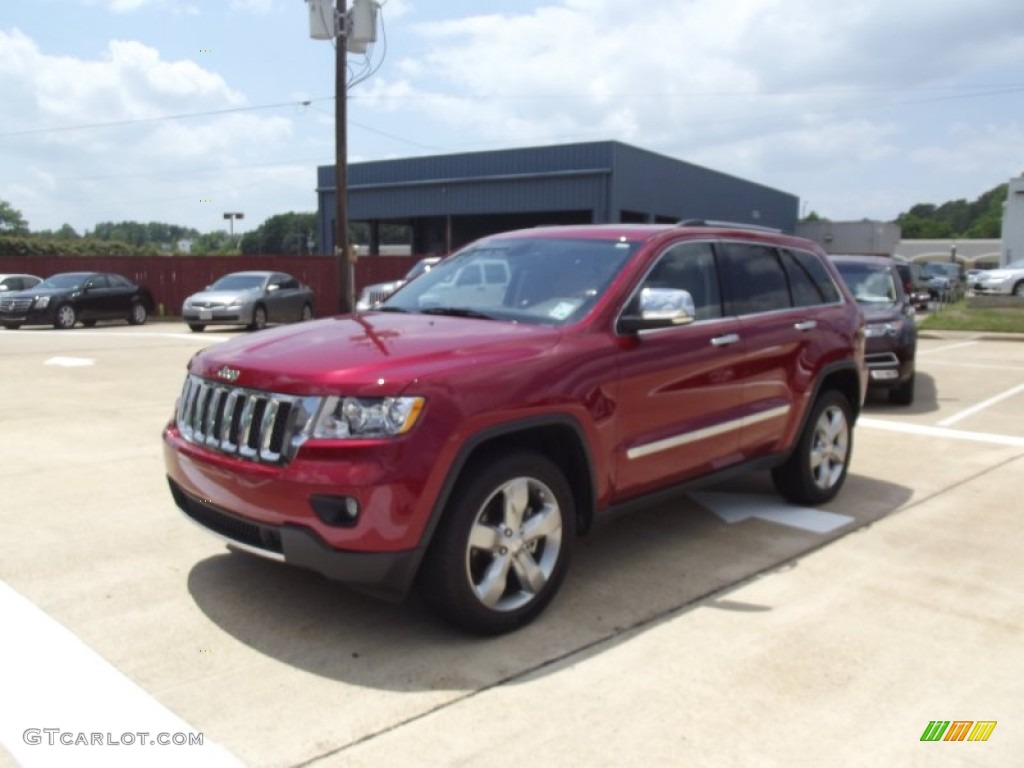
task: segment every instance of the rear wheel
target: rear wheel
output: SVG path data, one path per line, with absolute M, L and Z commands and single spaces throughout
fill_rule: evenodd
M 554 597 L 568 568 L 575 531 L 575 514 L 572 493 L 562 471 L 544 455 L 523 451 L 476 465 L 466 474 L 449 503 L 425 564 L 424 581 L 427 597 L 447 620 L 468 631 L 489 635 L 511 631 L 533 620 Z
M 852 447 L 852 411 L 847 399 L 837 390 L 826 390 L 820 394 L 813 407 L 797 445 L 788 460 L 771 473 L 777 492 L 792 502 L 804 504 L 819 504 L 831 500 L 839 492 L 846 478 Z
M 97 320 L 93 319 L 82 320 L 82 325 L 87 328 L 94 328 L 97 324 Z
M 313 316 L 312 305 L 308 304 L 304 304 L 300 318 L 300 322 L 305 322 L 311 320 Z
M 192 332 L 203 332 L 206 326 L 204 324 L 196 323 L 189 323 L 188 326 Z
M 73 328 L 77 320 L 77 315 L 73 306 L 65 303 L 61 305 L 57 308 L 54 323 L 55 328 L 65 330 Z
M 21 327 L 21 323 L 14 323 L 6 322 L 2 324 L 5 329 L 10 330 L 16 330 Z

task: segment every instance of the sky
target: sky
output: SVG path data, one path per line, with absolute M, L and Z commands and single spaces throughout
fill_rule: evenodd
M 1024 172 L 1024 3 L 1017 0 L 653 0 L 628 4 L 620 0 L 387 0 L 381 4 L 377 42 L 363 55 L 349 54 L 348 122 L 349 162 L 595 141 L 616 140 L 797 195 L 802 215 L 813 211 L 832 220 L 892 219 L 916 204 L 971 199 Z M 316 210 L 316 166 L 334 163 L 334 51 L 332 41 L 312 40 L 305 0 L 5 0 L 0 14 L 0 197 L 22 213 L 33 231 L 71 225 L 81 234 L 103 221 L 160 221 L 210 231 L 228 228 L 224 212 L 242 212 L 234 232 L 245 232 L 276 213 Z

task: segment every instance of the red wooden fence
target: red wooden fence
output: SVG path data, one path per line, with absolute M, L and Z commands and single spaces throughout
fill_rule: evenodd
M 331 256 L 182 256 L 150 257 L 114 256 L 96 257 L 0 256 L 0 274 L 25 273 L 46 277 L 60 272 L 81 271 L 98 271 L 118 273 L 149 289 L 152 293 L 158 314 L 177 316 L 186 296 L 202 289 L 226 273 L 247 270 L 275 270 L 289 273 L 315 291 L 315 313 L 320 317 L 338 312 L 337 261 Z M 355 268 L 356 295 L 365 285 L 401 278 L 420 256 L 377 256 L 359 258 Z

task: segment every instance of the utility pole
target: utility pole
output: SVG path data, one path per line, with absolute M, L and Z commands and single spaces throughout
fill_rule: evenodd
M 348 31 L 346 22 L 346 0 L 337 0 L 336 18 L 340 20 L 341 33 L 336 45 L 336 56 L 335 89 L 336 93 L 335 128 L 336 154 L 335 166 L 336 184 L 335 249 L 339 312 L 343 314 L 353 312 L 355 304 L 354 266 L 349 256 L 347 202 L 347 54 Z

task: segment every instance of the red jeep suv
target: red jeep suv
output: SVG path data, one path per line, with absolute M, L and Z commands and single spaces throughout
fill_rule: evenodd
M 678 225 L 603 225 L 538 228 L 485 237 L 456 253 L 370 311 L 260 332 L 208 348 L 192 358 L 174 417 L 163 433 L 170 492 L 185 514 L 238 549 L 306 568 L 385 597 L 401 598 L 417 580 L 443 617 L 466 629 L 487 634 L 509 631 L 534 619 L 552 599 L 567 571 L 575 538 L 604 514 L 742 470 L 771 469 L 778 492 L 793 502 L 815 504 L 831 500 L 843 485 L 851 456 L 852 430 L 865 394 L 864 316 L 823 252 L 809 241 L 741 225 L 689 220 Z

